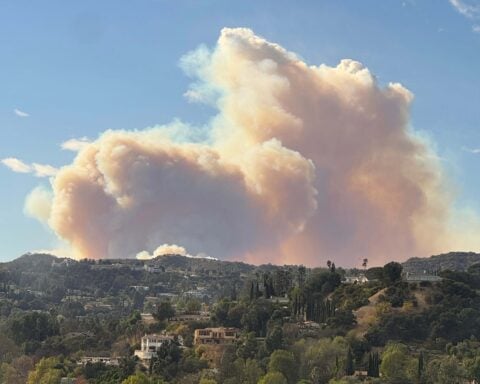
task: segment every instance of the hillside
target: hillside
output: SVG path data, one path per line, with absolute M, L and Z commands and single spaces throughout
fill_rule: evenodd
M 468 271 L 442 272 L 440 281 L 413 283 L 403 280 L 400 265 L 393 262 L 375 270 L 380 277 L 367 282 L 354 284 L 342 283 L 343 269 L 334 267 L 309 269 L 304 267 L 267 265 L 255 266 L 242 263 L 168 255 L 149 260 L 80 260 L 62 259 L 43 254 L 27 254 L 13 261 L 0 264 L 0 383 L 25 383 L 27 376 L 49 364 L 49 374 L 59 374 L 52 384 L 61 384 L 60 377 L 77 377 L 77 383 L 100 384 L 125 384 L 127 378 L 138 374 L 145 379 L 142 383 L 202 384 L 206 383 L 247 384 L 265 383 L 260 378 L 269 376 L 272 365 L 282 367 L 288 358 L 292 379 L 280 383 L 371 383 L 382 383 L 378 373 L 386 374 L 393 343 L 401 348 L 400 355 L 395 351 L 395 359 L 401 358 L 411 367 L 418 365 L 425 384 L 441 383 L 435 375 L 439 364 L 461 370 L 452 382 L 458 382 L 457 377 L 476 379 L 480 360 L 480 269 L 470 267 Z M 432 261 L 444 268 L 465 268 L 476 261 L 476 255 L 449 254 L 426 259 L 410 259 L 410 268 L 431 268 Z M 195 335 L 207 336 L 210 328 L 217 330 L 227 327 L 235 339 L 225 344 L 216 341 L 218 336 L 209 336 L 205 343 Z M 149 340 L 163 340 L 150 357 L 140 353 L 145 336 Z M 386 382 L 417 383 L 419 369 L 407 370 L 407 379 Z M 370 377 L 366 380 L 354 377 L 355 370 L 366 371 Z M 469 352 L 458 358 L 454 348 Z M 309 364 L 297 367 L 294 357 Z M 206 374 L 213 379 L 203 380 Z M 94 362 L 101 357 L 104 362 Z
M 472 252 L 450 252 L 443 254 L 437 255 L 426 258 L 411 258 L 402 264 L 405 272 L 431 271 L 430 272 L 450 269 L 448 270 L 465 271 L 472 265 L 480 262 L 480 254 Z

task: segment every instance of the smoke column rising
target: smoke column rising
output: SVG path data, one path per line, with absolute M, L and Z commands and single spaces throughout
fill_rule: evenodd
M 177 124 L 132 132 L 107 130 L 97 140 L 82 146 L 73 163 L 62 168 L 52 180 L 53 198 L 48 202 L 49 214 L 37 207 L 31 210 L 42 212 L 41 218 L 62 238 L 70 243 L 76 256 L 93 258 L 132 257 L 143 251 L 151 253 L 161 244 L 177 244 L 193 254 L 205 253 L 214 257 L 256 262 L 323 264 L 326 259 L 333 259 L 340 265 L 356 265 L 359 258 L 367 257 L 374 264 L 442 251 L 454 246 L 463 246 L 449 228 L 452 217 L 452 198 L 441 166 L 428 144 L 409 130 L 409 108 L 413 95 L 400 84 L 392 83 L 382 89 L 368 70 L 355 60 L 342 60 L 336 67 L 307 65 L 294 54 L 257 36 L 249 29 L 223 29 L 214 50 L 201 48 L 182 58 L 182 67 L 196 79 L 185 95 L 192 101 L 216 105 L 218 113 L 212 120 L 208 138 L 202 142 L 180 141 Z M 29 197 L 30 206 L 46 199 L 33 196 Z

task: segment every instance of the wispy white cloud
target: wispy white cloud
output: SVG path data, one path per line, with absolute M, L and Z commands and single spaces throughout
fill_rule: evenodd
M 406 0 L 402 2 L 402 7 L 405 7 L 409 5 L 412 6 L 416 6 L 416 1 L 414 0 Z
M 47 164 L 43 164 L 33 163 L 32 166 L 34 172 L 36 177 L 49 177 L 54 176 L 58 173 L 58 169 L 52 166 Z
M 28 113 L 16 108 L 15 107 L 14 111 L 13 111 L 16 116 L 21 117 L 23 118 L 31 116 Z
M 43 164 L 35 163 L 29 164 L 17 158 L 9 157 L 1 160 L 2 164 L 7 167 L 14 172 L 19 173 L 34 173 L 35 176 L 40 178 L 47 177 L 55 176 L 59 169 L 47 164 Z
M 480 33 L 480 25 L 473 25 L 472 27 L 472 31 L 476 33 Z
M 450 3 L 459 13 L 468 18 L 474 18 L 480 15 L 480 2 L 477 0 L 470 1 L 460 0 L 449 0 Z
M 80 138 L 76 138 L 70 139 L 62 143 L 61 146 L 62 149 L 76 152 L 80 151 L 82 149 L 90 143 L 89 139 L 87 137 L 84 137 Z
M 11 158 L 6 158 L 1 160 L 1 163 L 7 167 L 14 172 L 21 173 L 28 173 L 32 172 L 32 168 L 31 166 L 16 158 L 10 157 Z
M 469 153 L 476 154 L 480 154 L 480 148 L 474 148 L 462 147 L 462 150 Z

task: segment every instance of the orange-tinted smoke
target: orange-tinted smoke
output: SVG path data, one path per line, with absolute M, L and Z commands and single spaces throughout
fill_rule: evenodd
M 72 164 L 62 168 L 53 181 L 53 199 L 48 222 L 58 235 L 70 243 L 78 257 L 133 257 L 141 251 L 153 252 L 160 244 L 178 244 L 192 254 L 203 253 L 222 259 L 234 259 L 255 262 L 322 264 L 329 258 L 339 265 L 353 266 L 366 257 L 373 264 L 441 251 L 454 244 L 449 230 L 451 197 L 441 166 L 429 145 L 409 130 L 409 107 L 413 97 L 407 89 L 395 83 L 382 87 L 364 66 L 354 60 L 343 60 L 337 67 L 309 66 L 292 53 L 255 35 L 249 29 L 223 29 L 214 51 L 198 50 L 182 59 L 183 67 L 197 79 L 187 94 L 190 99 L 216 105 L 219 114 L 212 120 L 210 137 L 203 143 L 181 142 L 161 128 L 133 132 L 109 131 L 82 148 Z

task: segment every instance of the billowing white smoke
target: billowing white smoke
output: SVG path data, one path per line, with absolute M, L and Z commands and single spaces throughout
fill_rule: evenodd
M 136 256 L 137 259 L 142 260 L 147 260 L 152 259 L 159 256 L 168 255 L 178 255 L 187 256 L 188 254 L 185 248 L 174 244 L 163 244 L 155 249 L 151 254 L 147 251 L 139 252 Z
M 440 165 L 426 143 L 409 131 L 408 122 L 412 94 L 398 83 L 381 88 L 369 71 L 356 61 L 344 60 L 336 67 L 307 65 L 292 53 L 255 35 L 249 29 L 224 29 L 214 50 L 199 49 L 182 59 L 183 66 L 196 80 L 186 95 L 192 100 L 215 104 L 219 111 L 212 123 L 209 137 L 201 143 L 181 140 L 175 125 L 132 132 L 107 131 L 92 143 L 84 141 L 73 164 L 63 167 L 52 181 L 53 196 L 47 222 L 59 236 L 70 243 L 79 258 L 133 257 L 142 251 L 152 252 L 161 244 L 178 244 L 194 253 L 204 252 L 214 257 L 260 262 L 319 264 L 330 258 L 343 265 L 355 265 L 359 258 L 367 257 L 374 263 L 416 255 L 426 255 L 451 245 L 448 230 L 450 199 Z M 42 201 L 30 196 L 30 203 Z
M 217 261 L 217 259 L 203 253 L 195 255 L 190 255 L 184 247 L 173 244 L 163 244 L 156 248 L 151 254 L 147 251 L 142 251 L 137 254 L 136 258 L 140 260 L 148 260 L 153 259 L 160 256 L 171 255 L 179 255 L 191 258 L 213 259 Z

